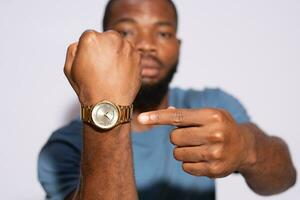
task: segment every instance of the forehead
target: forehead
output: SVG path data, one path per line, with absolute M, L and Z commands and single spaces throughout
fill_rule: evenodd
M 171 4 L 168 0 L 115 0 L 111 8 L 110 13 L 110 17 L 108 20 L 108 25 L 113 25 L 117 22 L 123 19 L 128 19 L 132 20 L 137 23 L 144 24 L 153 24 L 159 22 L 166 22 L 175 27 L 175 29 L 177 25 L 176 20 L 176 15 L 174 10 Z

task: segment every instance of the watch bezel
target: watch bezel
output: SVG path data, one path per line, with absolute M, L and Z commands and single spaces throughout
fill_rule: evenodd
M 91 115 L 91 118 L 93 122 L 93 124 L 97 126 L 97 127 L 105 130 L 110 129 L 116 126 L 119 120 L 120 115 L 120 111 L 118 107 L 113 103 L 109 101 L 105 100 L 98 103 L 93 107 Z M 98 121 L 100 120 L 97 120 L 97 113 L 100 107 L 104 105 L 103 104 L 109 105 L 113 108 L 114 116 L 113 121 L 107 126 L 105 126 Z

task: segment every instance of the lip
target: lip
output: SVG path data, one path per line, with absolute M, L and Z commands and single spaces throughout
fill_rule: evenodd
M 141 59 L 141 64 L 142 66 L 151 67 L 159 67 L 159 64 L 153 59 Z
M 142 77 L 153 78 L 157 77 L 159 75 L 159 71 L 160 71 L 158 67 L 154 67 L 142 66 Z
M 142 73 L 142 77 L 149 78 L 154 78 L 158 76 L 160 71 L 161 66 L 160 66 L 158 62 L 153 59 L 146 58 L 141 60 Z

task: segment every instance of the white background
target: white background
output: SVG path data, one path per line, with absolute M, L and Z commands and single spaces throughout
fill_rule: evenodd
M 208 0 L 176 0 L 180 16 L 180 25 L 179 34 L 183 42 L 179 71 L 172 85 L 186 88 L 221 87 L 239 98 L 246 107 L 253 120 L 270 134 L 282 137 L 289 145 L 296 168 L 300 168 L 300 132 L 299 128 L 300 98 L 300 11 L 300 0 Z M 78 111 L 75 96 L 63 74 L 63 66 L 66 48 L 69 43 L 75 41 L 86 28 L 99 30 L 105 2 L 93 0 L 87 1 L 62 0 L 58 1 L 18 0 L 1 0 L 0 5 L 0 101 L 1 109 L 0 128 L 0 198 L 5 200 L 24 199 L 28 200 L 43 199 L 44 193 L 37 180 L 36 165 L 38 152 L 52 131 L 69 121 Z M 252 200 L 265 198 L 256 195 L 248 189 L 242 177 L 235 175 L 217 180 L 217 195 L 219 200 L 234 199 Z M 283 194 L 266 198 L 274 200 L 287 200 L 298 199 L 300 192 L 299 184 Z

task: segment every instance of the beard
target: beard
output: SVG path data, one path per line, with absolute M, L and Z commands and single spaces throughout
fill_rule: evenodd
M 176 73 L 178 64 L 178 59 L 176 62 L 168 73 L 163 79 L 158 81 L 157 83 L 153 84 L 142 83 L 141 87 L 133 103 L 135 110 L 139 111 L 140 112 L 145 112 L 153 110 L 155 110 L 159 105 L 162 101 L 165 96 L 168 92 L 169 88 L 169 85 L 173 78 L 175 73 Z

